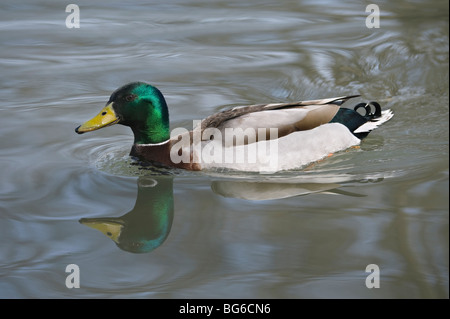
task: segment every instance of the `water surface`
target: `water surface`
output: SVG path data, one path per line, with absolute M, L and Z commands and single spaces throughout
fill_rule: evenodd
M 344 4 L 328 1 L 160 1 L 150 3 L 111 1 L 102 4 L 80 1 L 80 29 L 66 29 L 65 4 L 48 1 L 3 1 L 0 5 L 1 132 L 0 175 L 0 298 L 361 298 L 449 298 L 448 248 L 448 138 L 449 134 L 448 1 L 380 2 L 380 28 L 366 28 L 366 3 L 349 1 Z M 97 113 L 118 86 L 141 79 L 157 86 L 168 99 L 172 127 L 191 127 L 192 122 L 234 105 L 303 100 L 354 94 L 363 95 L 353 103 L 375 100 L 396 113 L 393 119 L 369 135 L 360 148 L 342 152 L 305 169 L 267 175 L 215 172 L 210 174 L 158 170 L 137 165 L 128 155 L 133 140 L 129 128 L 116 126 L 80 136 L 74 133 L 74 128 Z M 131 225 L 128 240 L 136 233 L 145 234 L 148 245 L 119 245 L 92 226 L 102 221 L 110 225 L 125 220 Z M 367 289 L 365 282 L 369 263 L 380 267 L 380 288 Z M 65 283 L 69 263 L 80 267 L 80 288 L 68 289 Z

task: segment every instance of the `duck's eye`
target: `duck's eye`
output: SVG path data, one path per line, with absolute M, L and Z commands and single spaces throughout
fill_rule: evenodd
M 132 94 L 125 96 L 125 100 L 129 102 L 132 101 L 136 98 L 136 95 Z

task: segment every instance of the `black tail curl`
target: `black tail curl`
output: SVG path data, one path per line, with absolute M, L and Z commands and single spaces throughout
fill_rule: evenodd
M 366 113 L 362 116 L 368 120 L 370 120 L 381 117 L 381 107 L 378 102 L 373 101 L 371 102 L 365 103 L 361 103 L 357 104 L 354 108 L 354 111 L 356 111 L 360 108 L 364 108 Z M 374 108 L 374 112 L 372 112 L 373 110 Z
M 380 104 L 374 101 L 366 103 L 360 103 L 356 105 L 353 109 L 345 108 L 340 108 L 330 123 L 336 122 L 345 125 L 350 131 L 355 136 L 360 139 L 365 138 L 370 132 L 365 132 L 355 133 L 354 131 L 369 121 L 372 121 L 381 117 L 382 113 Z M 361 108 L 365 109 L 365 114 L 361 114 L 358 110 Z

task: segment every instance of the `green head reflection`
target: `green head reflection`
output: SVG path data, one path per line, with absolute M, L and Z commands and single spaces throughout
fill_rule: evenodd
M 100 231 L 105 235 L 113 240 L 122 250 L 134 253 L 146 253 L 151 251 L 160 246 L 166 239 L 170 231 L 173 219 L 173 180 L 169 177 L 163 177 L 151 178 L 141 177 L 138 181 L 138 193 L 135 206 L 131 211 L 120 217 L 86 218 L 80 219 L 80 223 Z

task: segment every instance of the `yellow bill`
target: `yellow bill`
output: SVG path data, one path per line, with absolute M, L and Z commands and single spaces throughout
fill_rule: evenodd
M 98 230 L 108 237 L 112 239 L 114 242 L 119 243 L 119 238 L 122 230 L 124 226 L 122 221 L 116 219 L 100 218 L 81 218 L 80 223 L 87 226 Z
M 114 111 L 112 106 L 113 102 L 112 102 L 106 106 L 101 110 L 99 114 L 94 117 L 75 129 L 76 133 L 81 134 L 87 132 L 93 131 L 101 128 L 115 124 L 120 120 L 116 115 Z

